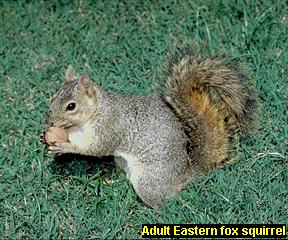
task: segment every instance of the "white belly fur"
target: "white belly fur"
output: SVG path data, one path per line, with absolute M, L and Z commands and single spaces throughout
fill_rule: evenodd
M 86 123 L 86 124 L 80 127 L 72 127 L 68 129 L 67 129 L 69 141 L 73 144 L 81 148 L 85 148 L 89 146 L 92 143 L 94 135 L 94 130 L 91 123 Z
M 113 154 L 116 156 L 121 157 L 127 162 L 127 166 L 126 173 L 127 177 L 134 186 L 135 188 L 135 185 L 140 177 L 141 177 L 143 170 L 142 164 L 141 163 L 137 157 L 130 154 L 125 153 L 123 152 L 117 151 Z

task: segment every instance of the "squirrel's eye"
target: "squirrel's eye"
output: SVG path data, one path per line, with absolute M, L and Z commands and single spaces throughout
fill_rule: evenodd
M 71 103 L 67 105 L 66 110 L 71 111 L 73 111 L 75 109 L 76 105 L 75 103 Z

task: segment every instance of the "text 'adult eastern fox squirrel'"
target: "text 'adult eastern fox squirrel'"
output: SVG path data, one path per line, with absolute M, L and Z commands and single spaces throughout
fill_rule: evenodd
M 98 157 L 110 155 L 114 155 L 116 164 L 125 171 L 137 194 L 145 203 L 152 207 L 159 206 L 163 200 L 169 198 L 202 173 L 229 160 L 233 146 L 232 142 L 241 134 L 246 132 L 254 119 L 256 108 L 255 94 L 248 76 L 237 64 L 226 64 L 222 58 L 216 57 L 205 57 L 188 53 L 170 64 L 163 86 L 166 94 L 157 97 L 147 96 L 126 96 L 106 92 L 87 76 L 83 75 L 76 77 L 73 72 L 72 68 L 68 68 L 66 74 L 66 82 L 53 97 L 50 107 L 47 122 L 49 126 L 64 128 L 68 136 L 68 141 L 55 142 L 48 147 L 49 151 L 60 154 L 65 153 L 73 153 Z

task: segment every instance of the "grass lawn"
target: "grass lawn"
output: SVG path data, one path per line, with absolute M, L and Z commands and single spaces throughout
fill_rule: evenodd
M 61 238 L 140 238 L 139 232 L 142 223 L 288 223 L 288 78 L 288 8 L 285 1 L 180 1 L 90 1 L 86 0 L 64 1 L 16 1 L 2 0 L 0 4 L 0 42 L 0 95 L 1 99 L 0 116 L 0 237 L 13 239 L 20 238 L 36 239 Z M 46 127 L 44 121 L 49 103 L 49 99 L 62 83 L 67 66 L 71 63 L 77 72 L 88 74 L 106 90 L 128 94 L 154 94 L 154 83 L 159 75 L 159 67 L 169 51 L 191 41 L 199 44 L 212 53 L 224 51 L 234 56 L 237 61 L 247 63 L 255 80 L 261 104 L 258 132 L 249 137 L 242 139 L 235 163 L 213 171 L 192 183 L 176 197 L 157 211 L 142 205 L 124 175 L 117 173 L 111 159 L 101 159 L 78 157 L 54 159 L 39 141 L 38 134 Z

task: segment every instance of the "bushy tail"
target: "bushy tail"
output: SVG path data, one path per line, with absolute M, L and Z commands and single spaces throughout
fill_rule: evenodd
M 238 133 L 246 133 L 251 127 L 254 120 L 257 106 L 254 91 L 248 74 L 236 64 L 226 63 L 222 57 L 205 57 L 188 53 L 170 64 L 168 71 L 168 76 L 165 81 L 166 97 L 167 101 L 181 119 L 186 132 L 191 140 L 191 152 L 194 158 L 199 158 L 199 154 L 204 154 L 203 151 L 207 152 L 206 156 L 202 156 L 207 160 L 203 160 L 204 168 L 207 169 L 218 163 L 227 161 L 233 140 Z

